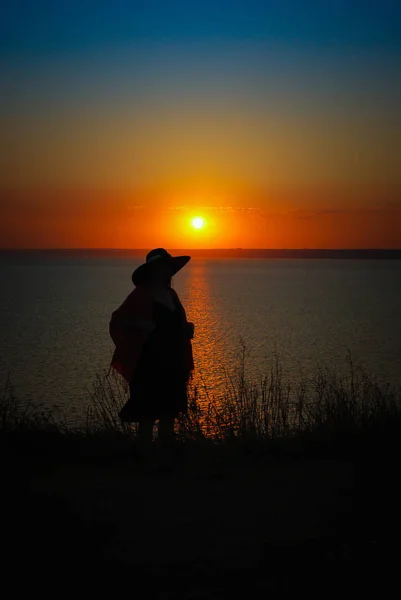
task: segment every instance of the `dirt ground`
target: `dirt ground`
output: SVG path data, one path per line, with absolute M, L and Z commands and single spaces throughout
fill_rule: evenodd
M 112 451 L 102 438 L 98 447 L 91 440 L 87 447 L 73 446 L 72 453 L 52 442 L 29 452 L 29 444 L 6 445 L 0 452 L 3 484 L 1 492 L 2 509 L 1 542 L 3 551 L 2 578 L 43 594 L 47 586 L 53 598 L 57 582 L 57 594 L 70 584 L 74 594 L 87 582 L 90 595 L 110 589 L 114 595 L 118 586 L 139 598 L 206 600 L 225 598 L 289 597 L 294 594 L 317 594 L 330 597 L 352 593 L 357 595 L 377 593 L 382 597 L 398 583 L 401 534 L 401 492 L 398 479 L 399 455 L 375 449 L 340 458 L 297 452 L 293 455 L 232 452 L 229 447 L 218 450 L 186 446 L 171 454 L 156 448 L 152 456 L 144 460 L 125 446 Z
M 355 468 L 351 462 L 325 459 L 239 460 L 232 462 L 213 454 L 201 458 L 188 451 L 167 460 L 159 454 L 144 462 L 129 453 L 88 457 L 57 461 L 49 457 L 21 459 L 17 478 L 15 467 L 9 469 L 6 494 L 9 534 L 4 539 L 10 564 L 25 564 L 24 570 L 37 575 L 39 565 L 60 577 L 71 579 L 71 575 L 89 576 L 98 582 L 99 574 L 117 574 L 118 579 L 131 578 L 144 589 L 139 598 L 223 598 L 245 593 L 255 597 L 264 591 L 285 594 L 320 587 L 321 579 L 331 578 L 333 587 L 348 577 L 354 558 L 353 504 L 355 500 Z

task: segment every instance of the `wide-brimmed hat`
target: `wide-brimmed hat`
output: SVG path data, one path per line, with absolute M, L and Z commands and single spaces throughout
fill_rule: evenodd
M 178 271 L 188 263 L 191 257 L 186 255 L 180 256 L 173 256 L 167 252 L 164 248 L 158 248 L 150 251 L 146 257 L 146 262 L 139 266 L 132 274 L 132 280 L 135 286 L 145 282 L 149 279 L 160 264 L 167 263 L 171 266 L 171 276 L 175 275 Z

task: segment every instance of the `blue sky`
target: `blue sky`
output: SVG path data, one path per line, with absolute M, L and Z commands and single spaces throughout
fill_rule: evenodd
M 8 100 L 13 105 L 27 95 L 53 94 L 56 87 L 62 97 L 73 100 L 74 88 L 81 87 L 87 97 L 107 95 L 116 90 L 126 97 L 134 89 L 150 87 L 151 93 L 167 96 L 172 89 L 215 89 L 223 84 L 229 88 L 233 80 L 241 82 L 236 91 L 245 86 L 255 91 L 269 87 L 279 90 L 285 80 L 283 95 L 293 93 L 290 79 L 300 91 L 296 80 L 305 79 L 305 91 L 299 97 L 314 93 L 312 88 L 331 87 L 337 92 L 358 87 L 360 81 L 371 80 L 370 88 L 381 88 L 387 97 L 400 69 L 401 39 L 401 3 L 394 1 L 314 1 L 258 0 L 240 1 L 236 0 L 164 1 L 157 0 L 101 2 L 72 0 L 36 1 L 7 0 L 2 3 L 0 48 L 3 71 L 6 75 L 5 104 Z
M 136 43 L 156 44 L 181 41 L 192 42 L 203 40 L 223 43 L 227 41 L 266 41 L 275 44 L 317 49 L 322 48 L 338 49 L 342 53 L 350 50 L 385 53 L 399 52 L 401 45 L 401 7 L 398 1 L 347 0 L 326 1 L 250 0 L 246 2 L 235 0 L 166 1 L 156 0 L 104 2 L 88 0 L 82 2 L 75 0 L 34 1 L 3 0 L 1 20 L 1 52 L 8 60 L 29 59 L 33 61 L 45 59 L 51 54 L 60 56 L 71 55 L 77 57 L 87 52 L 107 52 Z

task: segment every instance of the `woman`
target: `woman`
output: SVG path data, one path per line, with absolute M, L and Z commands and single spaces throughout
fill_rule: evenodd
M 172 257 L 164 248 L 158 248 L 149 252 L 144 263 L 134 271 L 132 278 L 135 288 L 117 310 L 113 312 L 110 323 L 110 334 L 116 346 L 110 365 L 129 382 L 130 397 L 119 416 L 123 422 L 138 422 L 138 435 L 141 442 L 147 444 L 151 442 L 154 422 L 159 421 L 158 431 L 160 440 L 164 442 L 174 441 L 174 421 L 178 414 L 187 412 L 187 384 L 194 367 L 191 342 L 194 326 L 187 321 L 186 314 L 177 294 L 171 287 L 171 278 L 190 260 L 189 256 Z

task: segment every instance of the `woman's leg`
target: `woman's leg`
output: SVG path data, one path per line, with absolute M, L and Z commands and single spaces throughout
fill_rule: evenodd
M 159 440 L 163 443 L 169 444 L 175 442 L 174 425 L 175 420 L 174 417 L 163 417 L 159 419 L 158 432 Z

